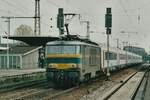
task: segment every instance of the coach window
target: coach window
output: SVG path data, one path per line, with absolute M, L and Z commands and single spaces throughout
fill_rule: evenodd
M 118 56 L 120 56 L 120 60 L 124 60 L 125 59 L 125 55 L 121 54 Z
M 105 60 L 108 60 L 108 54 L 109 53 L 105 52 Z
M 116 60 L 117 58 L 117 54 L 115 53 L 109 53 L 109 58 L 108 57 L 107 53 L 108 54 L 106 51 L 105 53 L 105 60 L 109 60 L 107 59 L 112 60 Z

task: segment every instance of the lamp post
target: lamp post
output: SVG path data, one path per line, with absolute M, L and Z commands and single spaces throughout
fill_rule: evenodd
M 7 36 L 7 65 L 6 69 L 9 69 L 9 43 L 8 39 L 10 32 L 10 18 L 8 17 L 6 21 L 4 21 L 8 23 L 8 33 L 5 32 L 5 33 Z
M 114 40 L 116 41 L 116 46 L 118 50 L 119 48 L 119 38 L 115 38 Z
M 117 48 L 119 48 L 119 38 L 117 38 Z

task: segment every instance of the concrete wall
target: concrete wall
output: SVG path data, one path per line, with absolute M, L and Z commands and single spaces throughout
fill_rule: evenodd
M 38 68 L 38 60 L 39 54 L 37 49 L 36 51 L 35 51 L 24 56 L 22 56 L 22 69 L 29 69 Z

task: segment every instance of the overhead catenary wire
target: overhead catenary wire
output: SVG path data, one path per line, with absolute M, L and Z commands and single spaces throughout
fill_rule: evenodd
M 34 14 L 34 10 L 32 11 L 32 8 L 31 7 L 35 8 L 33 6 L 34 6 L 35 0 L 32 0 L 32 1 L 28 1 L 31 2 L 30 4 L 27 3 L 27 0 L 26 1 L 23 1 L 24 4 L 21 3 L 21 2 L 19 2 L 20 0 L 11 0 L 12 1 L 2 0 L 2 1 L 5 5 L 8 5 L 10 8 L 12 8 L 12 9 L 8 9 L 11 10 L 12 12 L 16 12 L 17 11 L 17 13 L 20 13 L 17 16 L 19 15 L 22 16 L 26 14 L 27 15 L 28 14 L 28 16 L 31 16 L 31 13 L 33 15 Z M 25 6 L 25 5 L 32 5 L 33 2 L 33 6 Z M 13 10 L 13 11 L 12 11 Z M 33 12 L 33 13 L 32 13 Z
M 18 11 L 16 12 L 22 12 L 24 10 L 22 9 L 23 10 L 17 9 L 20 7 L 17 7 L 13 4 L 10 2 L 2 0 L 5 2 L 6 5 L 12 6 L 10 7 L 14 9 Z M 15 15 L 19 16 L 22 16 L 22 14 L 16 14 L 12 13 L 17 11 L 9 11 L 0 9 L 2 11 L 5 13 L 7 12 L 12 14 L 9 16 L 15 16 L 13 15 L 17 16 Z M 47 24 L 45 20 L 45 22 L 43 21 L 41 21 L 41 25 L 42 24 L 49 27 L 50 25 Z M 10 10 L 12 10 L 11 8 Z M 19 5 L 19 4 L 18 3 L 18 5 Z
M 50 0 L 46 0 L 48 3 L 58 8 L 62 7 L 61 6 Z
M 125 8 L 123 3 L 122 0 L 118 0 L 120 1 L 120 5 L 121 5 L 123 9 L 125 14 L 126 14 L 127 17 L 129 22 L 134 28 L 131 29 L 135 29 L 140 26 L 138 25 L 137 27 L 137 24 L 134 24 L 131 18 L 131 15 L 128 14 L 128 10 Z M 135 20 L 137 18 L 138 20 L 137 15 L 139 18 L 139 14 L 136 14 L 135 17 L 136 17 Z M 137 20 L 137 22 L 138 22 L 138 21 Z
M 5 0 L 1 0 L 8 5 L 16 11 L 18 11 L 23 14 L 24 14 L 24 10 L 21 9 L 23 8 L 18 7 L 18 4 L 17 6 Z M 12 10 L 12 9 L 11 8 L 11 10 Z
M 150 5 L 150 0 L 149 2 L 142 4 L 139 6 L 135 8 L 131 9 L 126 9 L 129 11 L 136 11 L 140 9 L 144 9 L 146 7 Z
M 31 12 L 31 9 L 28 6 L 26 6 L 24 4 L 22 4 L 22 2 L 20 2 L 20 0 L 17 0 L 17 3 L 14 4 L 21 6 L 21 8 L 23 8 L 23 10 L 26 10 L 27 11 L 27 13 Z M 33 2 L 33 5 L 34 5 L 34 2 Z M 30 1 L 32 1 L 30 0 Z M 33 0 L 34 1 L 34 0 Z M 18 3 L 18 4 L 17 4 Z
M 22 11 L 17 11 L 19 10 L 13 7 L 10 8 L 12 9 L 5 9 L 1 7 L 0 10 L 1 11 L 3 12 L 0 12 L 3 16 L 4 15 L 9 16 L 7 15 L 12 16 L 21 16 L 22 15 Z M 6 3 L 6 5 L 7 5 L 7 4 Z
M 129 21 L 129 23 L 133 24 L 132 23 L 132 20 L 130 18 L 128 14 L 128 12 L 124 6 L 123 2 L 121 1 L 123 0 L 119 0 L 120 4 L 121 5 L 123 10 L 127 17 Z
M 15 12 L 13 12 L 9 10 L 5 10 L 0 8 L 0 10 L 2 13 L 11 14 L 16 16 L 20 16 L 21 15 Z

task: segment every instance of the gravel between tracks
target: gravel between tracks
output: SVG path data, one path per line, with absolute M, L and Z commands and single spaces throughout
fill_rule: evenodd
M 107 81 L 105 80 L 99 80 L 88 84 L 80 87 L 79 89 L 75 89 L 75 90 L 69 93 L 61 95 L 56 98 L 52 99 L 55 100 L 95 100 L 99 97 L 101 97 L 112 88 L 118 83 L 133 73 L 137 71 L 136 70 L 129 68 L 130 69 L 126 69 L 119 72 L 116 72 L 118 73 L 113 75 L 109 78 L 111 79 Z

